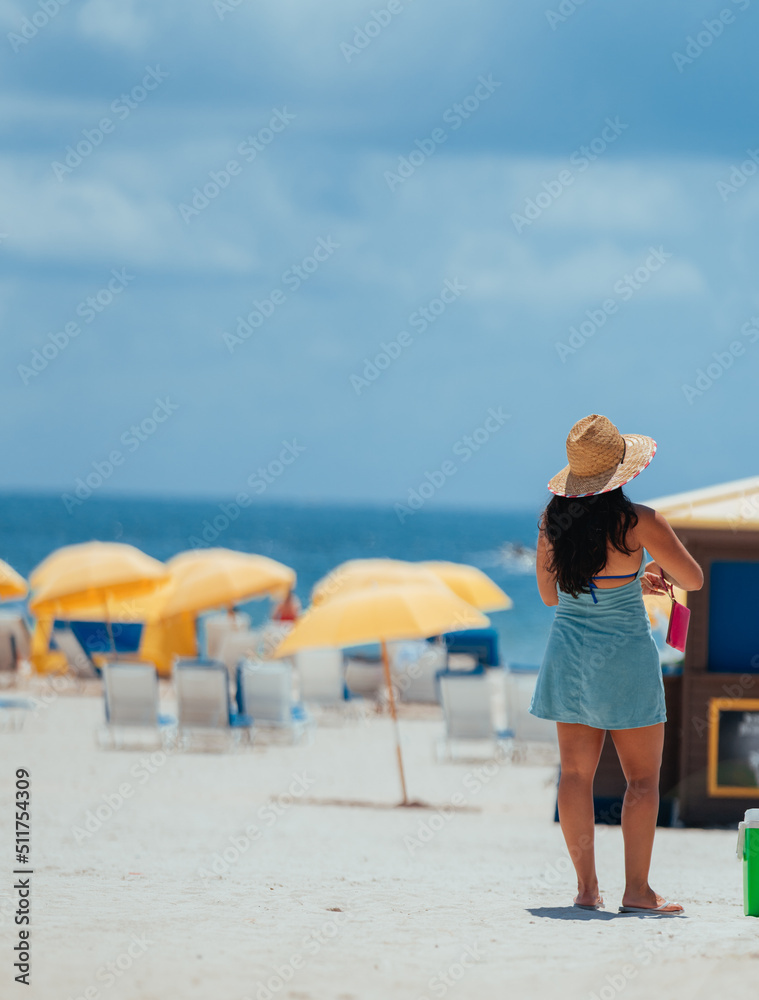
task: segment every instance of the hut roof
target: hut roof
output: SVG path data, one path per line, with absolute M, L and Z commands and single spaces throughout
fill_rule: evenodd
M 647 505 L 661 512 L 673 526 L 739 530 L 759 530 L 759 476 L 739 480 L 647 501 Z

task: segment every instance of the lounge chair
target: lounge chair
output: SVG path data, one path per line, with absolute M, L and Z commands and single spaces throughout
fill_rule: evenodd
M 558 748 L 557 723 L 535 717 L 529 713 L 529 707 L 536 684 L 538 671 L 537 667 L 510 664 L 504 675 L 508 724 L 513 731 L 518 752 L 521 757 L 530 749 L 543 750 Z
M 382 660 L 354 654 L 345 656 L 345 684 L 351 695 L 363 698 L 375 699 L 382 696 L 385 689 L 384 669 Z
M 178 727 L 178 745 L 186 747 L 193 742 L 199 742 L 210 748 L 222 748 L 231 742 L 238 743 L 241 736 L 248 743 L 251 737 L 252 721 L 248 716 L 233 713 L 229 691 L 229 676 L 226 666 L 218 661 L 194 659 L 177 659 L 174 668 L 174 679 L 177 703 Z
M 18 665 L 18 657 L 15 637 L 11 631 L 0 632 L 0 682 L 4 686 L 8 686 L 12 684 L 15 678 Z
M 6 686 L 13 682 L 18 668 L 19 660 L 30 658 L 30 637 L 28 628 L 22 615 L 10 612 L 0 612 L 0 677 Z
M 29 699 L 12 697 L 2 697 L 0 701 L 0 732 L 19 732 L 23 727 L 27 713 L 35 709 L 35 702 Z
M 170 726 L 175 722 L 172 718 L 159 714 L 159 693 L 157 672 L 154 664 L 124 661 L 105 663 L 103 668 L 104 694 L 106 725 L 99 735 L 99 745 L 122 746 L 127 742 L 134 742 L 142 745 L 147 742 L 162 746 L 162 727 Z
M 439 760 L 441 748 L 446 759 L 453 759 L 453 743 L 459 741 L 474 742 L 487 747 L 492 756 L 511 756 L 513 745 L 513 733 L 509 730 L 498 730 L 496 719 L 496 706 L 492 678 L 481 666 L 472 671 L 439 671 L 438 678 L 441 704 L 443 711 L 445 734 L 441 744 L 437 745 L 437 755 Z
M 205 642 L 206 656 L 210 659 L 219 658 L 219 651 L 224 638 L 229 634 L 250 630 L 250 615 L 236 611 L 233 616 L 225 612 L 211 614 L 202 619 L 205 636 Z
M 394 643 L 389 646 L 391 664 L 401 701 L 419 703 L 438 704 L 438 693 L 437 674 L 447 666 L 448 653 L 445 645 L 423 641 Z
M 98 676 L 97 670 L 93 662 L 79 642 L 73 632 L 68 629 L 54 629 L 52 635 L 55 646 L 65 655 L 69 670 L 74 677 L 84 680 Z
M 343 650 L 330 648 L 302 649 L 294 654 L 294 660 L 299 680 L 301 701 L 327 707 L 344 707 L 347 693 L 345 683 Z
M 214 659 L 224 664 L 227 670 L 231 683 L 235 680 L 237 664 L 243 659 L 249 658 L 255 660 L 259 658 L 259 649 L 262 639 L 262 631 L 258 629 L 245 629 L 243 630 L 229 631 L 222 638 L 218 650 L 218 654 Z
M 267 621 L 260 630 L 261 636 L 259 647 L 259 655 L 262 660 L 267 660 L 271 659 L 274 652 L 279 644 L 293 628 L 293 622 Z M 284 658 L 279 662 L 292 662 L 291 658 Z
M 450 653 L 464 653 L 474 655 L 482 667 L 497 667 L 501 665 L 497 632 L 493 627 L 481 629 L 471 629 L 448 633 L 442 637 Z
M 304 706 L 293 698 L 293 668 L 289 663 L 277 662 L 257 662 L 242 659 L 237 668 L 237 707 L 241 715 L 250 717 L 257 728 L 268 728 L 288 731 L 294 743 L 307 731 L 311 718 Z

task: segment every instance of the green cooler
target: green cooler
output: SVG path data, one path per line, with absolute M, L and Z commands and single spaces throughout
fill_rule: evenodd
M 759 808 L 754 808 L 746 811 L 744 821 L 739 824 L 739 832 L 737 856 L 743 863 L 744 910 L 745 915 L 759 917 Z

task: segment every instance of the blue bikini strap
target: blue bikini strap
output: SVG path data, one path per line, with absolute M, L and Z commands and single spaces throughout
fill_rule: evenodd
M 621 579 L 638 576 L 639 571 L 630 574 L 620 575 L 597 576 L 592 578 L 593 580 L 602 579 Z
M 623 579 L 636 577 L 637 578 L 645 566 L 645 550 L 643 550 L 641 558 L 641 565 L 638 571 L 634 573 L 617 576 L 599 576 L 592 578 L 589 582 L 590 591 L 594 604 L 598 604 L 595 592 L 598 588 L 594 585 L 594 580 L 599 579 Z
M 598 589 L 595 585 L 594 580 L 601 579 L 623 579 L 637 577 L 640 570 L 635 573 L 622 575 L 596 576 L 589 581 L 589 585 L 594 604 L 598 603 L 595 592 Z

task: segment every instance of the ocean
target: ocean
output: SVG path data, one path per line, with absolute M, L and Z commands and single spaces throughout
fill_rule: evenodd
M 305 503 L 258 503 L 243 509 L 226 501 L 93 496 L 69 513 L 58 495 L 0 494 L 0 556 L 26 577 L 43 558 L 62 545 L 92 540 L 129 542 L 160 561 L 198 545 L 213 545 L 263 554 L 287 564 L 298 572 L 297 592 L 305 607 L 314 582 L 346 559 L 381 556 L 411 560 L 438 559 L 470 563 L 483 569 L 514 600 L 514 608 L 489 616 L 499 635 L 502 662 L 539 665 L 554 612 L 542 604 L 538 595 L 533 566 L 513 546 L 535 550 L 538 511 L 420 510 L 401 522 L 392 507 Z M 241 605 L 257 624 L 267 616 L 268 600 Z

